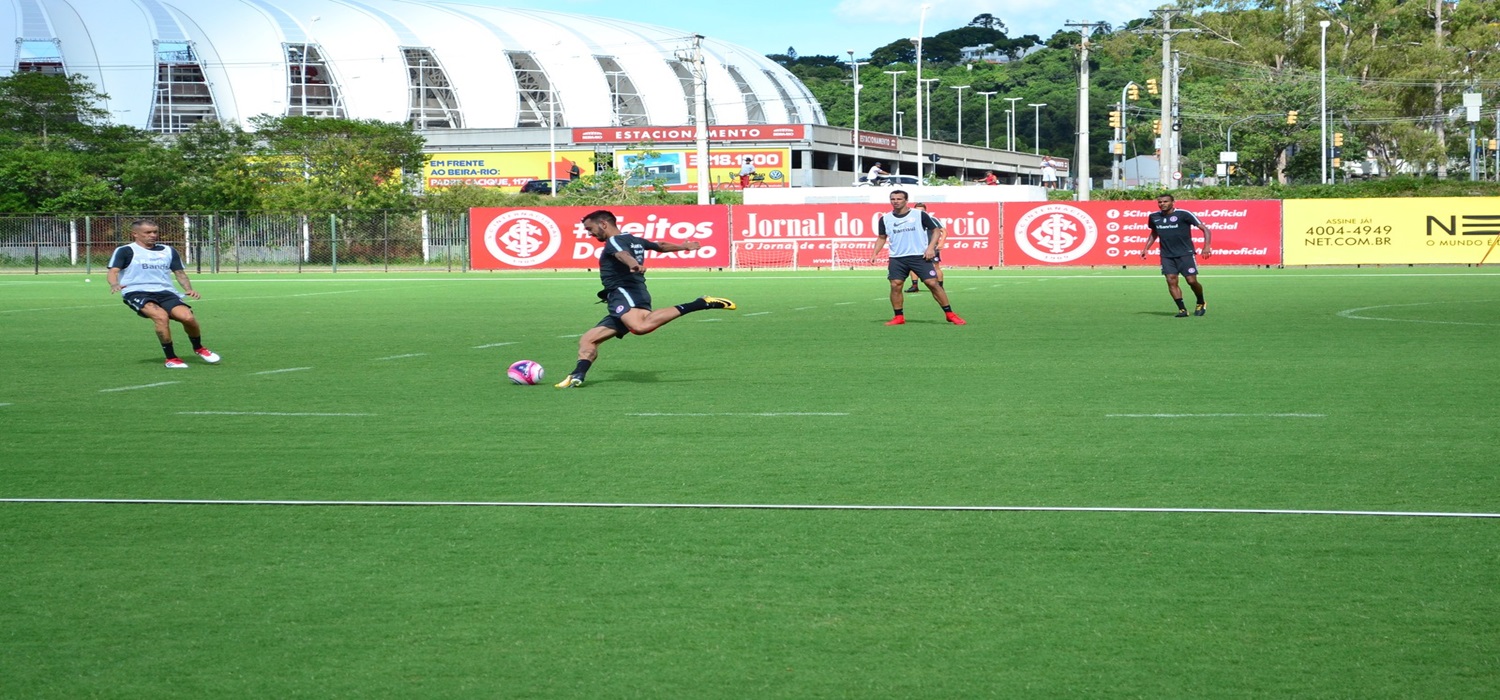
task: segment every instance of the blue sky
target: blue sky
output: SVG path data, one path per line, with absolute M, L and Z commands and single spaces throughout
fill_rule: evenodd
M 917 35 L 920 0 L 700 0 L 694 1 L 618 0 L 555 0 L 544 5 L 510 0 L 457 0 L 520 8 L 543 9 L 633 20 L 702 35 L 747 47 L 760 53 L 781 53 L 794 46 L 800 55 L 844 55 L 853 48 L 860 57 L 900 37 Z M 1149 10 L 1165 3 L 1142 0 L 924 0 L 930 6 L 926 16 L 926 35 L 963 26 L 979 14 L 989 13 L 1004 21 L 1011 36 L 1036 34 L 1046 39 L 1068 21 L 1106 21 L 1118 25 L 1135 18 L 1149 16 Z

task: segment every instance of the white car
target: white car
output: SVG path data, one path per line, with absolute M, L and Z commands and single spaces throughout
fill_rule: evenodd
M 907 175 L 891 175 L 883 176 L 880 182 L 876 183 L 870 183 L 867 175 L 860 175 L 854 183 L 854 187 L 875 186 L 914 186 L 920 184 L 917 176 Z

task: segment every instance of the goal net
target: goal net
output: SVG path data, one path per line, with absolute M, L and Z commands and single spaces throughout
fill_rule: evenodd
M 797 270 L 802 269 L 830 269 L 885 268 L 888 261 L 887 252 L 883 247 L 875 261 L 868 256 L 872 242 L 865 240 L 844 241 L 820 239 L 816 240 L 735 240 L 731 250 L 731 268 L 748 270 L 763 269 Z

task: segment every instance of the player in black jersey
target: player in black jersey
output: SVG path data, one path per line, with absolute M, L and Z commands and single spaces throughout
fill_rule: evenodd
M 1160 241 L 1160 256 L 1162 273 L 1165 277 L 1169 291 L 1179 310 L 1175 317 L 1184 318 L 1188 316 L 1178 278 L 1182 276 L 1196 295 L 1196 305 L 1193 315 L 1202 316 L 1206 314 L 1206 305 L 1202 286 L 1197 279 L 1198 270 L 1195 259 L 1191 228 L 1195 227 L 1202 231 L 1204 238 L 1202 254 L 1206 259 L 1211 256 L 1211 232 L 1194 214 L 1175 208 L 1175 198 L 1170 194 L 1162 194 L 1156 200 L 1160 211 L 1148 215 L 1148 227 L 1151 232 L 1141 252 L 1141 257 L 1145 258 L 1153 243 Z
M 578 361 L 574 371 L 555 385 L 558 389 L 582 386 L 589 368 L 597 358 L 599 345 L 612 338 L 623 338 L 627 333 L 644 335 L 687 313 L 710 309 L 735 310 L 737 305 L 728 299 L 707 296 L 668 308 L 653 311 L 645 277 L 646 251 L 675 252 L 699 249 L 702 244 L 695 240 L 684 244 L 660 243 L 620 231 L 614 214 L 606 210 L 598 210 L 583 217 L 582 224 L 592 237 L 605 243 L 599 257 L 601 282 L 604 288 L 597 294 L 608 305 L 608 313 L 599 323 L 580 337 Z

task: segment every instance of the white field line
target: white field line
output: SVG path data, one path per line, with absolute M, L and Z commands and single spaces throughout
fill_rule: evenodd
M 570 338 L 577 338 L 582 337 L 583 333 L 579 333 L 577 334 L 573 334 L 557 336 L 559 338 L 569 339 Z
M 4 407 L 11 406 L 14 404 L 12 403 L 0 403 L 0 407 Z
M 805 306 L 803 307 L 797 307 L 791 310 L 796 311 L 810 310 L 819 307 L 814 306 Z
M 838 302 L 833 305 L 839 306 L 856 304 L 858 302 Z
M 361 289 L 362 290 L 348 290 L 325 292 L 284 295 L 261 296 L 253 297 L 232 297 L 220 300 L 228 301 L 251 300 L 269 299 L 292 298 L 317 296 L 356 293 L 370 291 Z
M 101 304 L 97 305 L 86 305 L 38 308 L 16 309 L 12 309 L 0 310 L 0 314 L 22 313 L 29 312 L 52 311 L 112 307 L 116 304 Z
M 428 353 L 409 353 L 407 354 L 402 354 L 379 358 L 376 358 L 372 361 L 383 361 L 416 357 L 424 356 Z
M 1356 320 L 1375 320 L 1379 321 L 1475 326 L 1493 326 L 1500 325 L 1496 323 L 1444 321 L 1417 319 L 1407 319 L 1360 315 L 1360 312 L 1378 309 L 1464 303 L 1489 303 L 1495 300 L 1467 300 L 1465 301 L 1429 302 L 1402 304 L 1391 304 L 1353 308 L 1337 312 L 1336 316 Z
M 761 312 L 757 312 L 742 314 L 743 317 L 749 317 L 765 315 L 773 313 L 769 311 L 763 311 Z
M 473 349 L 486 349 L 490 348 L 506 346 L 510 345 L 517 344 L 516 342 L 502 342 L 496 343 L 482 345 L 478 346 L 474 346 Z
M 296 367 L 292 368 L 278 369 L 251 373 L 252 376 L 257 375 L 265 375 L 283 373 L 300 371 L 311 370 L 311 367 Z
M 720 322 L 724 320 L 720 318 L 707 318 L 705 319 L 697 319 L 698 322 Z
M 377 415 L 369 413 L 341 413 L 319 412 L 266 412 L 244 411 L 179 411 L 176 415 L 212 415 L 235 416 L 262 416 L 315 417 L 362 417 Z
M 182 383 L 178 381 L 167 381 L 140 385 L 103 389 L 99 390 L 99 393 L 117 392 L 171 385 Z
M 681 413 L 651 412 L 625 414 L 636 417 L 706 417 L 717 416 L 740 417 L 788 417 L 811 416 L 849 416 L 848 412 L 724 412 L 702 413 L 685 412 Z
M 1196 418 L 1203 417 L 1207 418 L 1230 417 L 1236 418 L 1243 417 L 1302 418 L 1324 418 L 1327 414 L 1315 413 L 1188 413 L 1178 414 L 1156 413 L 1154 414 L 1105 414 L 1110 418 Z
M 182 505 L 361 507 L 502 507 L 701 509 L 782 510 L 1026 512 L 1189 514 L 1281 515 L 1471 518 L 1500 519 L 1500 513 L 1467 512 L 1228 508 L 1164 507 L 1006 506 L 807 504 L 741 504 L 673 503 L 477 501 L 373 501 L 152 499 L 85 498 L 0 498 L 0 503 L 79 504 Z

